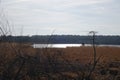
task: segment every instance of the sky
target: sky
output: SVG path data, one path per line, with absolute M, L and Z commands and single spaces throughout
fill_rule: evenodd
M 12 34 L 15 35 L 49 35 L 53 34 L 68 35 L 87 35 L 89 31 L 95 31 L 99 32 L 96 34 L 105 35 L 120 35 L 120 0 L 1 0 L 0 7 L 7 17 L 7 18 L 9 22 L 12 27 Z

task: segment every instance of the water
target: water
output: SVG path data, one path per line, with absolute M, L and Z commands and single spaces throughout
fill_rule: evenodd
M 36 48 L 47 48 L 45 47 L 50 48 L 61 48 L 74 47 L 79 47 L 83 45 L 81 44 L 33 44 L 33 47 Z
M 61 48 L 74 47 L 81 47 L 83 45 L 81 44 L 33 44 L 33 46 L 32 44 L 33 48 Z M 101 47 L 103 46 L 108 47 L 120 47 L 120 45 L 96 45 Z M 86 44 L 83 46 L 93 46 L 90 44 Z

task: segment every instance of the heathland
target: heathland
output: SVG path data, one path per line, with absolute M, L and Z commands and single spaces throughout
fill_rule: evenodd
M 95 47 L 96 56 L 94 56 L 94 49 L 91 45 L 91 47 L 80 46 L 82 47 L 77 47 L 57 48 L 44 48 L 38 49 L 40 48 L 35 48 L 31 47 L 31 44 L 13 43 L 0 43 L 0 79 L 3 80 L 120 80 L 120 48 L 118 47 Z

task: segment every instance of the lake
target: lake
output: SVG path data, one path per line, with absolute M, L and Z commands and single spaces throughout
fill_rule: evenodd
M 61 48 L 74 47 L 80 47 L 84 45 L 81 44 L 33 44 L 33 46 L 32 44 L 33 48 Z M 103 46 L 108 47 L 120 47 L 120 45 L 96 45 L 101 47 Z M 83 46 L 93 46 L 90 44 L 86 44 Z

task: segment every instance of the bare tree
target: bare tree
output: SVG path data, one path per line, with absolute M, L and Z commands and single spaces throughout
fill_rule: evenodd
M 95 69 L 98 62 L 100 58 L 100 57 L 97 58 L 96 45 L 95 41 L 95 37 L 97 32 L 95 31 L 91 31 L 88 33 L 92 34 L 92 41 L 93 53 L 93 64 L 91 69 L 90 67 L 90 71 L 86 80 L 90 80 L 90 78 L 92 74 Z

